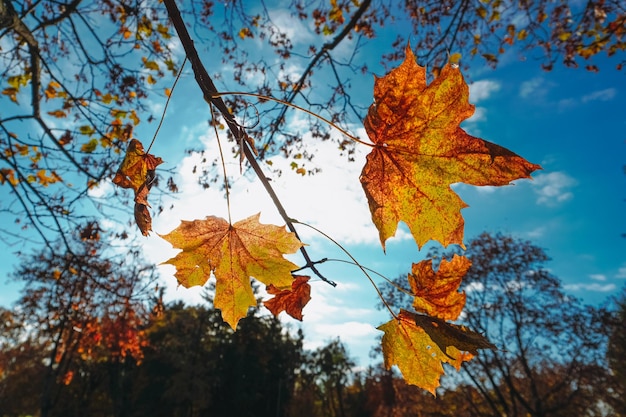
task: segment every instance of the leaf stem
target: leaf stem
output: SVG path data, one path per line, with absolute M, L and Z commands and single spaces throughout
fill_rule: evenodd
M 217 127 L 215 123 L 212 123 L 213 127 L 215 133 L 219 151 L 223 172 L 226 197 L 228 217 L 228 222 L 232 227 L 232 221 L 230 199 L 230 195 L 228 177 L 226 168 L 225 159 Z M 215 115 L 212 104 L 209 104 L 211 115 L 211 121 L 215 122 Z
M 281 99 L 256 93 L 244 92 L 219 92 L 213 95 L 216 97 L 220 97 L 228 95 L 236 95 L 254 97 L 263 100 L 273 101 L 282 105 L 296 109 L 318 119 L 334 128 L 351 140 L 366 146 L 372 147 L 375 145 L 364 141 L 348 132 L 333 122 L 305 108 Z
M 383 304 L 393 317 L 397 319 L 397 315 L 393 311 L 390 305 L 386 301 L 380 290 L 368 272 L 369 271 L 373 272 L 380 276 L 384 278 L 384 276 L 379 273 L 372 270 L 362 265 L 352 256 L 350 252 L 334 239 L 330 236 L 324 232 L 317 228 L 309 224 L 300 222 L 300 221 L 294 219 L 290 219 L 293 223 L 300 224 L 308 227 L 320 234 L 332 242 L 340 248 L 353 262 L 360 269 L 370 282 L 374 288 L 377 293 Z
M 166 101 L 160 120 L 153 137 L 145 153 L 148 154 L 151 148 L 155 141 L 159 131 L 163 123 L 167 108 L 173 93 L 179 79 L 182 73 L 184 67 L 187 61 L 187 57 L 185 56 L 183 63 L 175 79 L 169 94 Z

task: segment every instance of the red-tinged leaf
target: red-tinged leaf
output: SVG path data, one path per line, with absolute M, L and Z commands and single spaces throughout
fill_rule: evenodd
M 425 69 L 417 65 L 413 54 L 407 46 L 405 62 L 382 78 L 376 78 L 374 91 L 375 103 L 370 108 L 363 125 L 374 145 L 361 174 L 361 181 L 367 197 L 373 221 L 379 231 L 380 241 L 384 248 L 386 239 L 395 235 L 399 221 L 406 222 L 419 248 L 432 238 L 446 246 L 453 243 L 462 244 L 464 223 L 460 211 L 467 206 L 451 188 L 450 184 L 461 182 L 473 185 L 505 185 L 518 178 L 529 178 L 531 172 L 540 168 L 501 146 L 473 137 L 461 129 L 459 124 L 473 114 L 474 106 L 468 103 L 469 89 L 458 69 L 448 65 L 443 68 L 440 75 L 427 86 Z
M 465 294 L 457 291 L 465 274 L 472 264 L 466 257 L 455 255 L 450 262 L 443 259 L 436 273 L 432 268 L 432 260 L 425 260 L 412 266 L 412 272 L 408 277 L 409 284 L 415 297 L 413 305 L 416 311 L 445 320 L 453 320 L 457 319 L 465 304 Z
M 257 304 L 249 281 L 252 277 L 268 286 L 273 285 L 279 290 L 290 289 L 293 279 L 291 273 L 298 266 L 284 258 L 284 254 L 294 253 L 303 245 L 294 235 L 283 227 L 259 223 L 259 213 L 232 225 L 224 219 L 213 216 L 207 217 L 203 220 L 184 221 L 175 229 L 163 238 L 182 251 L 165 263 L 174 265 L 177 270 L 175 275 L 180 285 L 187 287 L 198 285 L 204 285 L 213 272 L 216 279 L 215 307 L 221 309 L 223 319 L 235 330 L 239 320 L 247 315 L 248 308 Z
M 310 286 L 308 283 L 310 277 L 306 276 L 295 276 L 290 289 L 282 290 L 277 289 L 272 283 L 267 288 L 267 292 L 276 297 L 264 301 L 264 305 L 271 311 L 274 316 L 278 316 L 280 312 L 284 311 L 293 318 L 302 321 L 303 317 L 302 310 L 306 304 L 310 301 Z
M 46 113 L 57 118 L 63 118 L 67 117 L 67 114 L 62 110 L 57 110 L 53 111 L 50 111 Z
M 137 225 L 141 232 L 144 236 L 148 236 L 150 231 L 152 230 L 152 225 L 151 216 L 149 212 L 147 204 L 135 203 L 134 212 L 134 217 Z

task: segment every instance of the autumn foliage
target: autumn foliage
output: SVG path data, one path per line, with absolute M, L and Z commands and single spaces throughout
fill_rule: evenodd
M 363 123 L 372 144 L 352 138 L 372 148 L 360 178 L 384 250 L 386 241 L 394 235 L 400 220 L 408 225 L 419 248 L 431 239 L 445 245 L 454 244 L 463 245 L 463 219 L 459 211 L 467 206 L 449 187 L 454 183 L 500 186 L 521 178 L 529 178 L 532 172 L 540 167 L 502 147 L 467 134 L 459 124 L 473 114 L 474 106 L 469 103 L 469 89 L 456 65 L 446 65 L 429 85 L 426 80 L 426 71 L 416 63 L 411 49 L 407 45 L 404 63 L 374 83 L 374 101 Z M 283 257 L 299 250 L 306 253 L 297 235 L 278 226 L 260 224 L 258 214 L 236 223 L 212 215 L 203 220 L 183 221 L 176 229 L 162 237 L 182 252 L 166 262 L 175 266 L 178 283 L 185 287 L 205 284 L 213 274 L 216 279 L 214 306 L 221 310 L 223 319 L 234 329 L 256 302 L 250 281 L 253 278 L 265 284 L 274 298 L 264 304 L 275 316 L 284 311 L 301 321 L 303 309 L 310 298 L 307 277 L 294 277 L 292 272 L 301 268 Z M 442 262 L 438 271 L 433 271 L 430 260 L 414 265 L 408 280 L 414 297 L 413 312 L 404 309 L 397 313 L 389 309 L 394 319 L 378 328 L 383 331 L 382 346 L 386 367 L 398 366 L 407 382 L 420 386 L 434 394 L 443 373 L 443 362 L 458 368 L 482 349 L 497 349 L 482 336 L 466 328 L 447 322 L 457 319 L 465 303 L 465 295 L 456 291 L 471 263 L 464 257 L 456 257 L 449 262 Z M 147 207 L 146 197 L 154 170 L 161 160 L 145 153 L 138 140 L 133 140 L 114 180 L 117 185 L 134 189 L 136 205 Z M 253 152 L 246 149 L 252 145 L 242 127 L 230 122 L 231 133 L 240 138 L 241 154 L 245 155 L 268 190 L 272 187 L 261 174 Z M 215 91 L 211 101 L 228 121 L 232 117 Z M 193 45 L 185 45 L 195 71 L 201 72 L 202 64 L 195 59 Z M 147 234 L 145 215 L 136 220 L 143 234 Z M 178 25 L 177 29 L 185 40 L 188 36 L 186 30 Z M 215 86 L 200 83 L 200 87 L 209 90 Z M 170 12 L 175 14 L 175 8 L 170 4 Z

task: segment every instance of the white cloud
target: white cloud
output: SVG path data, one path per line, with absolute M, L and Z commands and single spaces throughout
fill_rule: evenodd
M 616 96 L 617 92 L 615 88 L 606 88 L 608 89 L 599 90 L 583 96 L 581 99 L 582 102 L 585 103 L 592 101 L 608 101 L 612 99 Z
M 592 274 L 588 276 L 593 280 L 600 281 L 606 281 L 607 277 L 603 274 Z
M 564 289 L 570 291 L 581 291 L 604 292 L 609 292 L 614 291 L 617 287 L 613 284 L 605 284 L 593 283 L 589 284 L 581 283 L 575 284 L 568 284 L 564 285 Z
M 472 282 L 465 286 L 464 290 L 468 293 L 477 292 L 481 292 L 485 290 L 485 287 L 483 283 L 477 282 Z
M 480 81 L 474 82 L 469 86 L 470 92 L 470 101 L 474 103 L 487 99 L 495 92 L 500 91 L 501 85 L 499 82 L 491 80 L 482 80 Z
M 525 233 L 525 236 L 531 239 L 538 239 L 544 236 L 546 232 L 546 227 L 542 226 L 541 226 L 534 229 L 530 230 Z
M 622 279 L 625 278 L 626 278 L 626 266 L 619 268 L 616 276 L 614 277 Z
M 306 26 L 299 19 L 295 18 L 289 10 L 280 8 L 282 9 L 276 9 L 269 11 L 270 17 L 276 28 L 280 28 L 280 31 L 285 34 L 288 39 L 295 45 L 302 44 L 308 44 L 315 40 L 316 38 L 311 30 Z
M 537 204 L 549 206 L 555 206 L 573 198 L 573 194 L 570 190 L 577 185 L 577 181 L 573 178 L 563 172 L 554 172 L 550 173 L 538 174 L 531 183 L 535 192 L 538 196 L 537 200 Z
M 545 80 L 541 77 L 536 77 L 532 79 L 524 82 L 520 85 L 519 93 L 520 97 L 524 98 L 528 98 L 532 96 L 544 96 L 546 92 L 546 85 Z

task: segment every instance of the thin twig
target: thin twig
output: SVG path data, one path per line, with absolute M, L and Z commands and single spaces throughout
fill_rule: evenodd
M 156 139 L 156 138 L 164 120 L 168 105 L 175 88 L 184 68 L 187 61 L 187 57 L 185 57 L 182 64 L 180 69 L 175 79 L 169 94 L 166 101 L 161 117 L 160 121 L 157 127 L 151 142 L 146 151 L 145 150 L 146 155 L 150 150 Z

